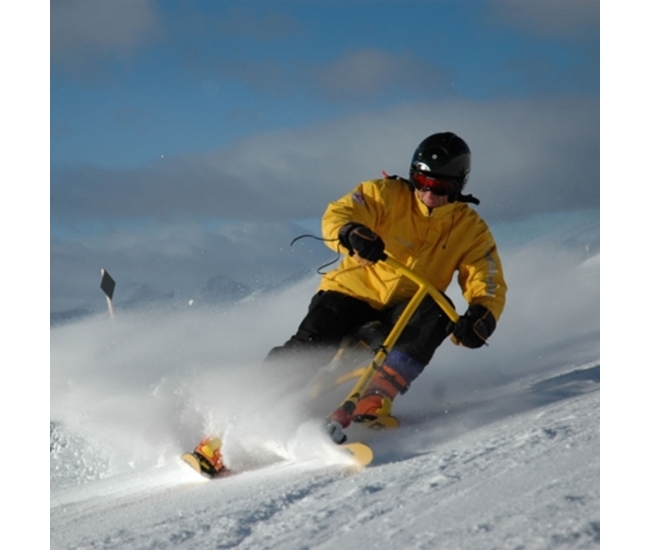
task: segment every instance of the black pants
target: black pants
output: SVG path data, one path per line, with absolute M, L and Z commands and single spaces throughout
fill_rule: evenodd
M 361 300 L 344 294 L 332 291 L 319 291 L 313 298 L 309 306 L 307 315 L 300 324 L 295 335 L 283 345 L 272 349 L 265 362 L 298 363 L 304 367 L 318 368 L 325 365 L 331 360 L 344 337 L 369 321 L 379 321 L 387 327 L 391 329 L 408 303 L 408 300 L 395 305 L 378 310 Z M 450 321 L 448 317 L 431 297 L 427 296 L 417 309 L 397 341 L 386 362 L 410 383 L 430 361 L 436 349 L 450 333 L 449 327 Z

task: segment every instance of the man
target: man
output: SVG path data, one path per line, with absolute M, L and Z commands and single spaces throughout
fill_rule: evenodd
M 465 141 L 452 132 L 430 135 L 416 149 L 411 162 L 408 180 L 394 176 L 362 182 L 351 192 L 328 205 L 322 220 L 323 235 L 328 246 L 338 251 L 341 247 L 349 253 L 336 269 L 324 275 L 305 317 L 289 341 L 269 353 L 266 362 L 277 364 L 318 357 L 315 363 L 322 367 L 346 335 L 368 322 L 377 320 L 391 327 L 418 287 L 409 280 L 397 274 L 380 260 L 386 252 L 422 276 L 441 292 L 447 288 L 455 273 L 469 307 L 455 326 L 430 296 L 424 300 L 358 402 L 352 417 L 336 419 L 346 427 L 352 421 L 364 422 L 390 415 L 392 402 L 398 393 L 404 394 L 430 361 L 437 347 L 451 334 L 453 343 L 470 348 L 481 348 L 493 332 L 505 305 L 506 286 L 496 245 L 487 225 L 468 203 L 478 204 L 478 199 L 462 193 L 467 182 L 471 166 L 471 152 Z
M 265 360 L 264 367 L 276 373 L 284 367 L 289 369 L 289 376 L 326 365 L 344 337 L 369 322 L 378 321 L 391 328 L 416 290 L 414 283 L 395 272 L 380 260 L 386 252 L 422 276 L 442 293 L 456 274 L 468 307 L 455 326 L 431 297 L 425 298 L 405 328 L 382 366 L 374 375 L 352 414 L 337 415 L 336 421 L 343 429 L 353 422 L 369 422 L 390 414 L 392 402 L 398 393 L 404 394 L 430 361 L 436 349 L 451 334 L 453 343 L 470 348 L 481 348 L 493 332 L 505 305 L 506 285 L 495 243 L 487 225 L 467 203 L 478 204 L 478 199 L 462 193 L 467 182 L 471 165 L 471 154 L 466 142 L 452 132 L 430 135 L 416 149 L 411 162 L 408 180 L 395 176 L 363 182 L 350 193 L 328 205 L 322 221 L 323 235 L 330 248 L 349 252 L 338 267 L 324 276 L 295 335 L 283 345 L 272 349 Z M 209 475 L 216 475 L 224 469 L 218 438 L 205 438 L 188 458 L 191 465 Z

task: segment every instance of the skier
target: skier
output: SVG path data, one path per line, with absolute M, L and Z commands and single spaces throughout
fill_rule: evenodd
M 505 304 L 506 285 L 496 244 L 486 223 L 468 203 L 480 203 L 474 196 L 462 194 L 471 169 L 471 153 L 467 143 L 453 132 L 432 134 L 420 143 L 411 160 L 408 180 L 395 176 L 362 182 L 354 190 L 328 205 L 322 220 L 322 231 L 327 244 L 337 252 L 343 248 L 348 254 L 335 270 L 325 274 L 296 333 L 283 345 L 272 349 L 265 360 L 266 365 L 298 364 L 306 360 L 321 367 L 331 359 L 343 338 L 357 328 L 371 321 L 378 321 L 391 328 L 418 287 L 379 261 L 386 252 L 422 276 L 443 293 L 456 271 L 464 297 L 470 305 L 455 326 L 431 297 L 426 297 L 406 327 L 382 366 L 374 375 L 351 416 L 336 419 L 345 429 L 352 421 L 369 422 L 391 414 L 392 402 L 398 394 L 404 394 L 430 361 L 436 349 L 451 334 L 452 343 L 473 349 L 483 346 L 494 331 Z
M 322 220 L 323 235 L 331 248 L 348 253 L 336 269 L 324 275 L 303 319 L 296 332 L 284 345 L 272 348 L 262 366 L 279 376 L 283 369 L 311 373 L 331 360 L 344 337 L 370 322 L 378 321 L 390 329 L 417 289 L 413 282 L 397 274 L 380 260 L 386 252 L 426 279 L 442 293 L 449 285 L 455 272 L 468 307 L 455 326 L 432 298 L 425 298 L 407 325 L 383 364 L 374 375 L 352 414 L 338 415 L 335 420 L 345 429 L 352 422 L 371 422 L 391 415 L 392 402 L 398 394 L 404 394 L 430 361 L 436 349 L 450 335 L 455 344 L 470 348 L 482 347 L 494 331 L 505 304 L 506 285 L 495 242 L 486 223 L 467 203 L 478 204 L 478 199 L 463 193 L 471 168 L 471 152 L 465 141 L 452 132 L 429 135 L 417 148 L 410 163 L 409 180 L 396 176 L 362 182 L 354 190 L 328 205 Z M 193 453 L 184 455 L 193 467 L 212 476 L 224 470 L 219 438 L 208 437 L 201 441 Z

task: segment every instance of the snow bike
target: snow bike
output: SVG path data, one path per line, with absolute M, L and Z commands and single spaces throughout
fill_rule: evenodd
M 380 344 L 373 348 L 374 358 L 365 366 L 329 379 L 322 380 L 315 391 L 326 391 L 350 380 L 357 379 L 357 382 L 338 407 L 327 417 L 326 431 L 335 443 L 342 444 L 348 440 L 343 427 L 349 425 L 357 403 L 370 383 L 375 372 L 379 370 L 413 315 L 426 296 L 431 296 L 454 324 L 458 321 L 459 315 L 442 293 L 421 276 L 394 258 L 385 254 L 381 260 L 398 273 L 408 278 L 416 284 L 418 288 L 394 325 L 386 335 Z M 378 334 L 389 330 L 376 324 L 373 326 L 364 325 L 352 339 L 356 338 L 355 347 L 358 347 L 358 340 L 364 341 L 367 346 L 373 346 Z M 341 370 L 339 364 L 346 353 L 345 345 L 349 346 L 349 342 L 344 342 L 330 365 L 325 368 L 325 372 L 337 373 Z M 378 429 L 398 426 L 395 417 L 379 417 L 376 421 L 368 423 L 368 427 Z
M 384 254 L 382 260 L 399 274 L 408 278 L 416 284 L 418 289 L 409 301 L 396 322 L 390 329 L 378 322 L 372 322 L 362 326 L 343 340 L 335 356 L 329 364 L 318 373 L 312 392 L 312 397 L 320 397 L 353 380 L 357 381 L 338 407 L 326 417 L 325 431 L 342 450 L 348 453 L 357 465 L 364 466 L 370 463 L 373 458 L 372 448 L 362 443 L 348 441 L 344 430 L 351 422 L 356 404 L 370 383 L 374 373 L 379 370 L 413 315 L 426 296 L 431 296 L 454 324 L 460 318 L 453 306 L 442 293 L 422 277 L 393 257 Z M 211 478 L 227 471 L 221 460 L 221 440 L 217 438 L 205 438 L 197 447 L 194 452 L 182 454 L 182 459 L 198 472 L 207 477 Z M 391 416 L 378 418 L 374 421 L 363 423 L 371 429 L 393 428 L 398 426 L 397 418 Z

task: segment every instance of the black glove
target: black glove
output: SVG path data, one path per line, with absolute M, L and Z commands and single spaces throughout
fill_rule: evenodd
M 481 305 L 473 305 L 468 308 L 466 312 L 453 327 L 452 342 L 457 345 L 461 345 L 473 349 L 481 347 L 485 344 L 487 339 L 494 331 L 496 327 L 496 321 L 493 315 L 488 309 Z
M 339 241 L 350 253 L 351 256 L 357 253 L 360 257 L 373 263 L 386 257 L 384 251 L 385 245 L 382 239 L 368 227 L 358 223 L 350 222 L 341 227 L 338 234 Z

